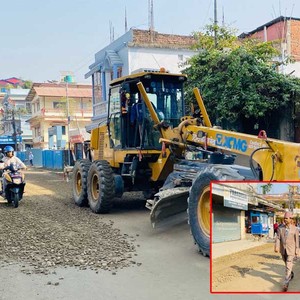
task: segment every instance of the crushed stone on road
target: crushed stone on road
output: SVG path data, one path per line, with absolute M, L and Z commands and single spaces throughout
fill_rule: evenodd
M 113 227 L 113 222 L 106 217 L 92 213 L 89 208 L 79 208 L 73 203 L 71 191 L 71 183 L 62 180 L 62 175 L 54 172 L 38 169 L 26 170 L 26 184 L 24 198 L 17 209 L 5 204 L 0 204 L 1 233 L 0 238 L 0 262 L 7 264 L 17 262 L 22 265 L 22 272 L 29 274 L 35 273 L 48 274 L 57 266 L 74 267 L 81 269 L 91 269 L 96 271 L 100 269 L 108 270 L 114 273 L 119 269 L 133 265 L 139 265 L 134 259 L 136 255 L 134 242 L 135 238 Z

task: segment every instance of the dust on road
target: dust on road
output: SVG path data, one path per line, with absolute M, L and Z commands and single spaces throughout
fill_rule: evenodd
M 74 266 L 80 269 L 91 269 L 96 271 L 100 269 L 109 270 L 114 274 L 119 269 L 135 264 L 140 265 L 135 261 L 136 256 L 134 243 L 136 237 L 125 234 L 113 227 L 113 221 L 103 220 L 101 216 L 91 213 L 90 208 L 78 208 L 72 200 L 71 189 L 71 184 L 64 181 L 62 175 L 54 172 L 38 169 L 31 169 L 26 171 L 26 183 L 24 199 L 20 203 L 20 207 L 16 209 L 6 204 L 0 204 L 1 233 L 0 238 L 0 261 L 7 263 L 19 262 L 23 266 L 22 271 L 27 274 L 38 273 L 47 274 L 57 266 L 63 267 Z

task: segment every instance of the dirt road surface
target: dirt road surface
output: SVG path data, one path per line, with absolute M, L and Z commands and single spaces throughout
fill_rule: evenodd
M 261 292 L 265 293 L 270 292 L 281 293 L 284 271 L 284 264 L 279 254 L 274 252 L 274 244 L 273 241 L 260 246 L 246 250 L 230 255 L 225 256 L 212 260 L 212 292 Z M 300 261 L 296 261 L 293 269 L 296 277 L 290 282 L 288 293 L 300 293 Z
M 0 204 L 1 233 L 0 238 L 0 300 L 46 299 L 106 299 L 146 299 L 199 299 L 199 295 L 204 293 L 209 296 L 209 260 L 199 255 L 193 243 L 186 221 L 162 230 L 152 230 L 149 219 L 149 212 L 144 206 L 144 201 L 138 200 L 139 194 L 125 197 L 125 201 L 116 204 L 111 214 L 99 215 L 92 213 L 89 208 L 80 208 L 74 204 L 71 198 L 71 184 L 62 180 L 62 174 L 39 169 L 29 169 L 26 173 L 27 181 L 24 198 L 17 209 L 5 204 Z M 200 281 L 201 273 L 204 278 Z
M 18 209 L 0 203 L 0 300 L 54 300 L 58 299 L 83 300 L 97 299 L 102 300 L 181 300 L 220 299 L 229 300 L 233 299 L 233 295 L 211 295 L 209 289 L 209 259 L 200 256 L 193 244 L 188 225 L 186 221 L 158 230 L 153 230 L 149 221 L 149 212 L 145 207 L 138 194 L 125 197 L 125 201 L 117 203 L 109 215 L 94 215 L 89 208 L 78 208 L 71 199 L 71 184 L 62 180 L 62 174 L 34 168 L 26 171 L 27 182 L 25 195 Z M 275 295 L 238 295 L 238 299 L 273 299 Z M 277 295 L 275 299 L 285 299 L 284 295 Z M 289 299 L 296 299 L 296 295 L 290 295 Z M 242 280 L 240 275 L 235 280 Z

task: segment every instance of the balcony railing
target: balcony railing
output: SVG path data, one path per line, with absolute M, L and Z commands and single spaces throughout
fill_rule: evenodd
M 97 116 L 99 116 L 105 114 L 107 111 L 107 102 L 103 102 L 95 104 L 94 105 L 94 117 Z
M 67 117 L 66 112 L 59 109 L 50 109 L 46 108 L 48 109 L 42 109 L 39 111 L 32 114 L 32 117 L 40 116 L 41 117 L 50 117 L 66 119 Z M 91 118 L 92 116 L 92 109 L 80 109 L 78 110 L 69 112 L 72 119 L 75 118 Z
M 34 137 L 33 139 L 33 143 L 39 143 L 44 142 L 44 137 L 42 136 L 37 136 L 39 137 Z

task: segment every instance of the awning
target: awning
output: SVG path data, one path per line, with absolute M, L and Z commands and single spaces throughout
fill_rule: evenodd
M 85 74 L 85 79 L 89 78 L 90 76 L 101 69 L 101 66 L 99 62 L 98 64 L 92 67 L 89 72 Z
M 121 66 L 123 65 L 123 61 L 121 59 L 119 55 L 116 51 L 112 50 L 107 50 L 106 52 L 105 50 L 104 60 L 99 61 L 91 65 L 91 68 L 89 72 L 85 74 L 85 80 L 96 72 L 100 70 L 102 65 L 106 66 L 104 69 L 108 67 L 112 69 L 113 66 Z M 108 66 L 106 63 L 103 62 L 107 61 L 108 62 Z

